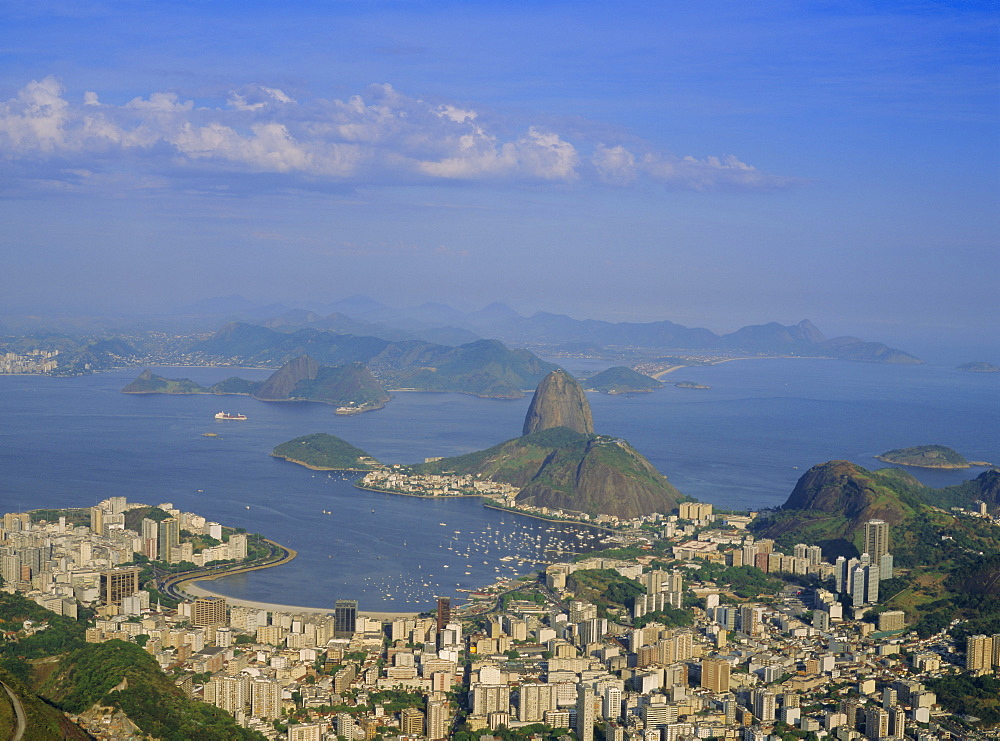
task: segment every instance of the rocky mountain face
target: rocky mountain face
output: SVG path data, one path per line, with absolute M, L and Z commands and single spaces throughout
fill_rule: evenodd
M 657 512 L 668 513 L 676 508 L 683 496 L 645 458 L 623 440 L 593 434 L 580 446 L 558 450 L 548 457 L 540 470 L 518 495 L 518 503 L 576 512 L 584 512 L 593 516 L 604 514 L 629 519 Z
M 303 355 L 288 362 L 258 387 L 254 393 L 254 397 L 261 400 L 281 400 L 288 399 L 299 383 L 306 380 L 312 380 L 317 377 L 320 367 L 316 361 L 307 355 Z
M 912 510 L 913 503 L 905 501 L 898 489 L 898 483 L 923 488 L 917 480 L 902 472 L 891 474 L 892 482 L 887 478 L 887 474 L 874 473 L 847 461 L 838 460 L 814 466 L 801 477 L 781 510 L 813 510 L 841 516 L 853 522 L 862 522 L 872 519 L 881 519 L 892 525 L 901 523 Z
M 522 432 L 526 435 L 557 427 L 565 427 L 575 432 L 588 435 L 594 433 L 593 419 L 589 403 L 581 386 L 572 376 L 561 370 L 557 370 L 552 372 L 541 381 L 536 389 L 527 413 Z

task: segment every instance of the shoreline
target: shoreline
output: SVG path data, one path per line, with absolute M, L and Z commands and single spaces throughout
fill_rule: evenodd
M 281 460 L 301 466 L 311 470 L 318 471 L 335 472 L 337 471 L 353 473 L 366 473 L 373 469 L 356 469 L 340 467 L 326 467 L 316 466 L 284 456 L 271 453 L 270 457 Z
M 201 581 L 193 580 L 176 586 L 179 590 L 194 597 L 220 597 L 226 599 L 228 605 L 234 605 L 290 614 L 330 614 L 334 613 L 334 607 L 322 608 L 271 603 L 227 596 L 201 586 Z M 365 610 L 359 607 L 358 614 L 381 620 L 387 620 L 414 617 L 420 614 L 419 612 L 385 612 Z
M 566 520 L 555 518 L 546 517 L 542 515 L 517 510 L 497 505 L 491 501 L 483 502 L 484 507 L 490 509 L 552 523 L 567 525 L 571 525 L 590 528 L 613 534 L 618 534 L 618 531 L 599 525 L 582 521 L 572 520 Z
M 461 494 L 440 496 L 420 494 L 409 493 L 397 491 L 393 491 L 361 486 L 355 483 L 354 487 L 360 490 L 381 493 L 427 499 L 443 499 L 478 498 L 486 496 L 485 494 Z

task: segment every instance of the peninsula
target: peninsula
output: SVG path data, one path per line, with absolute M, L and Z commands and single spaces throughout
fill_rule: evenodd
M 878 460 L 888 463 L 915 467 L 941 469 L 965 469 L 974 466 L 991 466 L 988 462 L 974 461 L 968 461 L 962 455 L 950 448 L 938 445 L 926 445 L 900 449 L 891 450 L 874 457 Z

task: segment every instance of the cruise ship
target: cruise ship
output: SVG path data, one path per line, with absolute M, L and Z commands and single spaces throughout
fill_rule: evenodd
M 233 414 L 221 411 L 215 415 L 215 419 L 222 420 L 247 420 L 247 416 L 239 413 Z

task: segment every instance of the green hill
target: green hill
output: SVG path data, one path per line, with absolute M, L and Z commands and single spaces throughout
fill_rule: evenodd
M 527 350 L 510 350 L 497 340 L 481 340 L 452 348 L 419 342 L 397 343 L 372 360 L 370 365 L 386 378 L 391 387 L 427 391 L 467 393 L 490 398 L 523 398 L 523 389 L 533 387 L 557 366 L 541 360 Z
M 207 388 L 187 379 L 168 379 L 154 374 L 148 369 L 143 371 L 137 379 L 122 389 L 122 393 L 138 393 L 249 395 L 262 401 L 312 401 L 350 408 L 360 411 L 380 408 L 391 398 L 366 366 L 357 362 L 334 367 L 320 365 L 307 355 L 288 362 L 263 382 L 254 382 L 232 377 Z
M 338 437 L 323 433 L 318 433 L 297 438 L 279 445 L 272 451 L 272 456 L 320 470 L 339 470 L 362 471 L 378 467 L 379 463 L 366 452 L 351 445 Z
M 260 734 L 240 727 L 232 716 L 218 708 L 186 697 L 161 670 L 151 655 L 135 644 L 113 640 L 99 644 L 87 644 L 71 652 L 59 662 L 59 668 L 38 687 L 38 694 L 47 701 L 65 711 L 78 714 L 98 703 L 119 708 L 149 736 L 167 741 L 184 741 L 195 738 L 205 741 L 257 740 L 264 738 Z
M 677 490 L 625 441 L 606 436 L 576 433 L 564 427 L 555 427 L 507 441 L 490 449 L 417 466 L 417 470 L 426 473 L 478 474 L 521 488 L 517 501 L 528 505 L 586 513 L 592 516 L 603 514 L 631 518 L 655 512 L 671 512 L 682 497 Z
M 232 323 L 222 328 L 213 337 L 192 345 L 191 352 L 216 362 L 251 365 L 275 366 L 308 355 L 321 365 L 338 367 L 361 362 L 387 387 L 425 391 L 458 392 L 497 398 L 522 398 L 524 389 L 533 387 L 556 366 L 541 360 L 528 350 L 510 350 L 497 340 L 479 340 L 454 347 L 421 340 L 390 341 L 374 337 L 362 337 L 309 328 L 289 332 L 239 323 Z
M 151 393 L 166 394 L 187 394 L 208 393 L 208 390 L 190 379 L 169 379 L 152 373 L 151 369 L 146 369 L 133 381 L 122 389 L 122 393 L 139 394 Z
M 922 493 L 923 485 L 904 472 L 893 469 L 872 472 L 846 461 L 832 461 L 812 468 L 801 477 L 786 501 L 778 511 L 758 518 L 754 525 L 758 537 L 772 538 L 783 545 L 793 545 L 797 542 L 814 543 L 823 546 L 828 555 L 856 555 L 863 547 L 864 523 L 875 518 L 888 522 L 893 536 L 898 532 L 894 526 L 902 525 L 913 518 L 915 514 L 928 508 Z
M 909 474 L 899 469 L 883 469 L 873 472 L 846 461 L 832 461 L 812 468 L 801 477 L 786 501 L 777 511 L 761 514 L 753 524 L 755 535 L 774 539 L 787 548 L 799 542 L 822 545 L 826 558 L 842 555 L 855 556 L 863 549 L 864 523 L 872 519 L 881 519 L 890 525 L 890 549 L 902 567 L 920 567 L 966 557 L 969 553 L 1000 553 L 1000 537 L 988 522 L 968 517 L 957 518 L 945 509 L 957 505 L 969 509 L 976 500 L 995 503 L 1000 492 L 1000 471 L 988 471 L 962 485 L 940 489 L 926 487 Z M 965 570 L 973 574 L 979 567 L 974 565 Z
M 907 448 L 891 450 L 876 456 L 877 460 L 893 464 L 927 468 L 945 468 L 949 469 L 964 468 L 970 468 L 970 463 L 962 455 L 950 448 L 938 445 L 925 445 Z
M 642 392 L 650 392 L 663 387 L 663 383 L 646 375 L 624 366 L 616 366 L 605 370 L 585 380 L 584 384 L 587 389 L 609 394 L 635 393 Z

